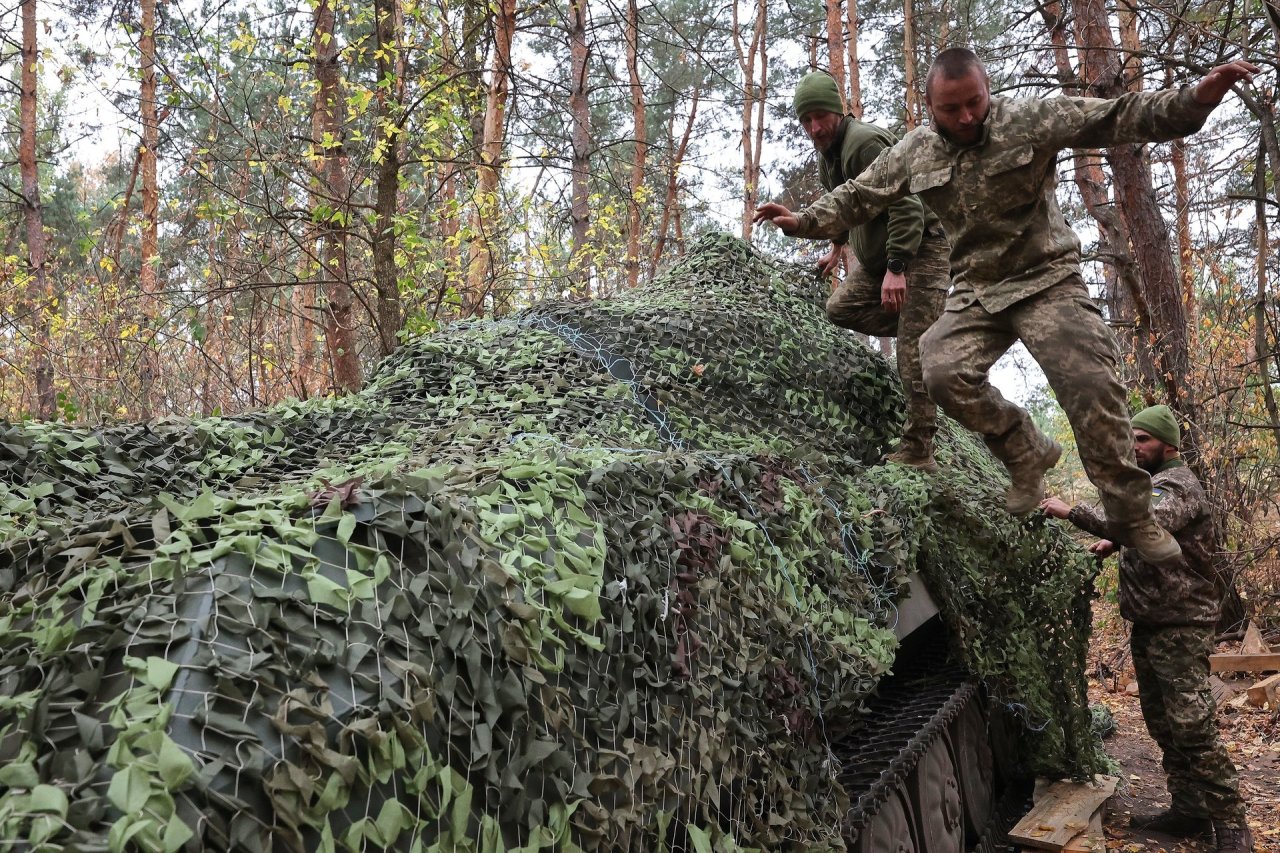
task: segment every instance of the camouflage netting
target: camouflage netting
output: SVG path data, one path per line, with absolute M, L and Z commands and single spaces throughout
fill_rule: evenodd
M 940 439 L 941 476 L 876 464 L 901 424 L 901 395 L 888 364 L 823 318 L 820 280 L 725 237 L 705 240 L 661 282 L 609 301 L 542 304 L 507 320 L 458 326 L 402 347 L 359 395 L 279 406 L 247 417 L 78 429 L 30 423 L 0 428 L 0 838 L 55 849 L 575 849 L 717 849 L 842 846 L 838 828 L 850 796 L 835 782 L 829 744 L 858 724 L 858 710 L 893 660 L 895 607 L 912 566 L 923 569 L 970 666 L 1025 724 L 1035 771 L 1082 773 L 1100 768 L 1083 694 L 1089 562 L 1055 527 L 1002 512 L 1003 474 L 971 437 L 948 425 Z

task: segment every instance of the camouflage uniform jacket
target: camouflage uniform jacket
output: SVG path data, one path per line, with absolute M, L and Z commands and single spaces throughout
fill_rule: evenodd
M 871 220 L 898 199 L 914 193 L 939 217 L 951 242 L 952 275 L 956 284 L 947 307 L 958 310 L 977 301 L 992 314 L 1078 273 L 1080 242 L 1062 215 L 1055 198 L 1057 156 L 1061 150 L 1174 139 L 1197 131 L 1213 109 L 1196 103 L 1190 89 L 1129 93 L 1113 100 L 1061 97 L 1038 100 L 993 97 L 979 142 L 961 148 L 929 126 L 918 127 L 878 157 L 867 170 L 796 214 L 800 226 L 791 236 L 818 237 Z
M 1150 626 L 1214 626 L 1218 621 L 1224 589 L 1222 579 L 1213 566 L 1211 552 L 1213 523 L 1206 495 L 1194 473 L 1178 458 L 1166 462 L 1152 478 L 1152 505 L 1155 521 L 1174 535 L 1183 550 L 1183 560 L 1175 565 L 1158 566 L 1142 561 L 1132 549 L 1123 549 L 1120 566 L 1119 601 L 1121 615 L 1134 622 Z M 1077 504 L 1066 518 L 1077 527 L 1102 538 L 1109 537 L 1107 521 L 1101 509 Z
M 938 224 L 937 218 L 914 196 L 907 196 L 895 202 L 869 222 L 832 235 L 836 243 L 848 243 L 862 267 L 874 278 L 883 277 L 888 259 L 893 256 L 909 262 L 915 257 L 925 230 Z M 840 125 L 829 149 L 818 157 L 819 179 L 824 189 L 828 191 L 861 173 L 884 150 L 898 142 L 892 133 L 880 127 L 846 116 Z

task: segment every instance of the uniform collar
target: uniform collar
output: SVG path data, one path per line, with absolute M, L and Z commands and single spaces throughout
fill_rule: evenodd
M 1184 461 L 1179 457 L 1175 457 L 1164 462 L 1157 472 L 1158 473 L 1162 473 L 1180 467 L 1186 467 Z

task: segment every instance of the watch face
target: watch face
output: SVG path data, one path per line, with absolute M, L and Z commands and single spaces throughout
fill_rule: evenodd
M 905 262 L 900 259 L 890 259 L 887 263 L 887 269 L 894 274 L 901 274 L 905 272 L 906 266 Z

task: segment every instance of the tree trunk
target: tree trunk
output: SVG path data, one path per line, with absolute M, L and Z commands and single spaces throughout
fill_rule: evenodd
M 733 24 L 732 33 L 740 69 L 743 75 L 742 132 L 740 141 L 743 153 L 743 176 L 744 188 L 741 236 L 744 241 L 751 241 L 752 219 L 758 199 L 765 102 L 767 95 L 767 0 L 756 0 L 756 15 L 749 47 L 744 51 L 740 31 L 737 4 L 733 5 Z M 759 82 L 757 82 L 757 58 L 759 62 Z
M 398 212 L 400 167 L 400 141 L 403 124 L 405 75 L 403 47 L 401 43 L 402 26 L 399 0 L 374 0 L 376 57 L 379 84 L 377 90 L 380 138 L 376 158 L 374 229 L 371 241 L 377 302 L 377 327 L 380 355 L 386 356 L 395 349 L 404 322 L 395 259 L 396 245 L 395 219 Z
M 587 39 L 587 0 L 569 0 L 569 22 L 568 37 L 570 49 L 571 73 L 569 100 L 571 127 L 571 211 L 572 258 L 570 266 L 570 279 L 574 291 L 580 296 L 590 297 L 593 266 L 591 246 L 591 216 L 589 192 L 591 131 L 590 127 L 590 107 L 588 97 L 588 76 L 589 50 Z
M 858 41 L 860 29 L 857 0 L 847 0 L 847 45 L 849 88 L 848 112 L 860 119 L 864 116 L 864 108 L 861 95 L 859 62 L 858 57 Z
M 1255 273 L 1257 280 L 1257 297 L 1254 303 L 1254 325 L 1256 360 L 1264 402 L 1271 425 L 1271 435 L 1280 452 L 1280 410 L 1275 399 L 1271 369 L 1273 355 L 1267 335 L 1268 324 L 1266 314 L 1267 294 L 1267 262 L 1270 256 L 1266 211 L 1266 178 L 1267 174 L 1265 146 L 1260 140 L 1254 175 L 1255 213 L 1258 248 L 1255 261 Z
M 674 139 L 674 126 L 675 112 L 671 110 L 667 131 L 669 156 L 665 171 L 667 182 L 661 217 L 650 261 L 650 276 L 652 277 L 666 247 L 668 230 L 674 217 L 678 215 L 679 172 L 694 128 L 699 104 L 701 85 L 700 81 L 694 87 L 691 97 L 691 104 L 688 118 L 678 145 Z
M 841 12 L 841 0 L 826 0 L 826 29 L 828 53 L 829 72 L 834 80 L 843 101 L 846 91 L 844 29 L 843 18 Z
M 19 161 L 27 252 L 27 266 L 30 279 L 27 286 L 29 298 L 22 300 L 28 305 L 35 329 L 33 358 L 36 389 L 36 411 L 41 419 L 50 420 L 55 415 L 56 401 L 53 383 L 53 363 L 51 351 L 51 317 L 57 306 L 46 266 L 47 253 L 40 194 L 37 152 L 37 51 L 36 0 L 23 0 L 21 7 L 22 28 Z
M 1198 340 L 1198 304 L 1195 292 L 1195 259 L 1192 239 L 1190 215 L 1191 200 L 1187 167 L 1185 140 L 1178 139 L 1171 144 L 1173 170 L 1175 183 L 1176 231 L 1178 250 L 1181 297 L 1184 307 L 1188 332 L 1188 346 L 1190 351 L 1196 351 Z
M 643 191 L 648 144 L 646 108 L 643 88 L 639 72 L 638 40 L 639 36 L 637 0 L 628 0 L 626 19 L 627 64 L 630 84 L 635 144 L 630 183 L 628 205 L 628 245 L 626 259 L 627 282 L 629 287 L 635 288 L 639 281 L 641 245 L 641 195 Z
M 341 391 L 353 392 L 361 386 L 361 372 L 357 353 L 355 327 L 355 304 L 349 280 L 347 252 L 350 195 L 341 118 L 343 105 L 338 68 L 339 54 L 336 42 L 334 0 L 318 0 L 314 13 L 313 53 L 318 87 L 313 105 L 312 146 L 321 159 L 321 168 L 315 178 L 312 196 L 312 217 L 319 220 L 320 252 L 325 298 L 324 311 L 326 344 L 331 364 L 334 386 Z
M 914 0 L 904 0 L 903 54 L 905 77 L 905 110 L 904 119 L 907 130 L 913 129 L 919 125 L 921 114 L 920 101 L 917 86 L 916 38 Z
M 1160 373 L 1159 394 L 1169 405 L 1195 422 L 1195 402 L 1186 384 L 1189 362 L 1186 317 L 1171 247 L 1142 145 L 1123 145 L 1110 148 L 1107 155 L 1112 167 L 1118 207 L 1129 232 L 1131 246 L 1141 274 L 1140 286 L 1134 302 L 1147 309 L 1147 316 L 1139 316 L 1139 322 L 1146 332 L 1146 340 L 1139 343 L 1150 348 Z M 1080 0 L 1075 5 L 1077 43 L 1081 50 L 1082 73 L 1091 94 L 1098 97 L 1117 97 L 1126 91 L 1103 0 Z
M 486 100 L 474 203 L 471 218 L 472 239 L 470 244 L 466 290 L 463 295 L 462 313 L 464 317 L 484 316 L 486 297 L 492 288 L 494 273 L 491 238 L 500 215 L 497 201 L 506 123 L 506 111 L 510 88 L 511 53 L 516 24 L 517 7 L 516 0 L 502 0 L 493 19 L 493 50 Z
M 158 252 L 158 215 L 159 203 L 157 149 L 159 136 L 156 94 L 155 48 L 156 0 L 141 0 L 141 35 L 139 44 L 141 59 L 140 117 L 142 128 L 142 143 L 140 151 L 142 214 L 139 280 L 141 296 L 142 332 L 140 339 L 142 348 L 139 361 L 141 418 L 151 418 L 153 410 L 153 387 L 158 377 L 158 355 L 155 350 L 158 343 L 156 324 L 159 311 L 156 303 L 159 289 L 157 280 Z
M 1128 232 L 1108 193 L 1101 157 L 1097 151 L 1078 149 L 1073 152 L 1075 182 L 1086 208 L 1097 224 L 1099 231 L 1098 253 L 1104 278 L 1104 298 L 1112 325 L 1128 328 L 1128 333 L 1119 336 L 1127 353 L 1134 355 L 1142 384 L 1148 387 L 1159 379 L 1147 347 L 1136 345 L 1135 316 L 1146 316 L 1145 306 L 1140 313 L 1135 300 L 1141 293 L 1135 261 L 1129 250 Z M 1054 0 L 1041 6 L 1041 14 L 1050 35 L 1058 77 L 1066 94 L 1080 95 L 1084 84 L 1072 69 L 1066 35 L 1066 22 L 1061 3 Z

